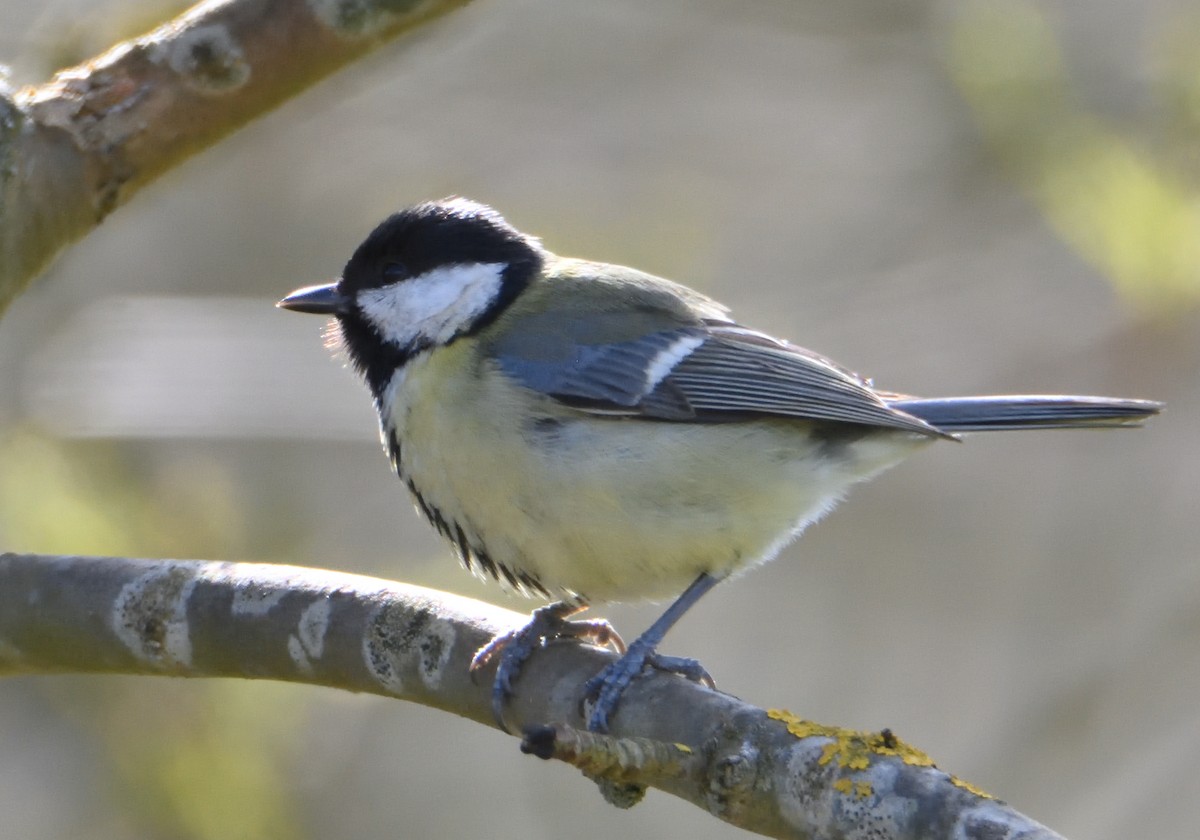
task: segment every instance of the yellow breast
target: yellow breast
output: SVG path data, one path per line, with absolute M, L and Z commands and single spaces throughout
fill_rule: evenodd
M 576 593 L 592 600 L 659 598 L 677 594 L 702 572 L 722 576 L 767 559 L 839 500 L 846 488 L 902 459 L 925 440 L 905 433 L 882 433 L 839 447 L 813 440 L 809 423 L 780 419 L 718 424 L 656 422 L 588 414 L 512 384 L 498 371 L 473 357 L 466 342 L 457 342 L 411 360 L 389 389 L 396 435 L 401 445 L 399 471 L 426 507 L 445 520 L 444 532 L 455 542 L 465 540 L 484 565 L 494 564 L 497 578 Z

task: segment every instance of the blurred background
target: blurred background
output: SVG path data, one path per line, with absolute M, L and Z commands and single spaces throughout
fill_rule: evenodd
M 683 281 L 729 302 L 740 320 L 828 354 L 889 388 L 923 394 L 1062 391 L 1165 399 L 1170 411 L 1141 432 L 994 434 L 932 449 L 867 486 L 774 563 L 714 592 L 669 635 L 664 651 L 701 658 L 727 692 L 829 724 L 895 731 L 952 771 L 1072 838 L 1185 837 L 1195 833 L 1195 754 L 1200 748 L 1200 317 L 1200 1 L 1080 0 L 966 3 L 943 0 L 659 0 L 480 0 L 456 15 L 379 51 L 159 181 L 61 258 L 0 320 L 0 549 L 288 562 L 394 577 L 529 609 L 532 605 L 472 580 L 418 518 L 380 453 L 368 394 L 322 347 L 320 323 L 273 309 L 282 293 L 335 275 L 358 241 L 389 211 L 454 192 L 491 203 L 555 251 L 636 266 Z M 408 704 L 284 684 L 58 676 L 0 681 L 0 836 L 25 840 L 469 837 L 735 837 L 741 833 L 662 793 L 619 813 L 574 771 L 521 756 L 508 736 Z M 16 84 L 33 83 L 169 18 L 184 6 L 155 0 L 0 0 L 0 55 Z M 626 604 L 602 609 L 630 637 L 644 629 L 660 608 Z

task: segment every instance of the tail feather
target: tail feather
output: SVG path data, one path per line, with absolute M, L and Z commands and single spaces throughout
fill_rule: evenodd
M 1019 395 L 924 399 L 914 398 L 888 399 L 889 406 L 914 416 L 945 432 L 997 431 L 1001 430 L 1137 426 L 1162 410 L 1164 404 L 1154 401 L 1083 396 L 1039 395 Z

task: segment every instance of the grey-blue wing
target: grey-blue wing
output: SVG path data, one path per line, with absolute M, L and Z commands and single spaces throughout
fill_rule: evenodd
M 625 341 L 599 344 L 570 343 L 564 334 L 525 348 L 521 339 L 506 341 L 492 348 L 500 369 L 523 385 L 585 411 L 678 422 L 726 422 L 768 416 L 851 423 L 908 430 L 933 435 L 940 433 L 927 423 L 885 403 L 866 382 L 828 360 L 806 350 L 730 323 L 707 323 L 657 330 Z
M 910 430 L 931 435 L 939 433 L 927 423 L 886 404 L 865 381 L 817 354 L 734 324 L 711 327 L 707 339 L 677 364 L 643 401 L 643 406 L 653 412 L 659 403 L 684 399 L 699 419 L 709 419 L 714 415 L 763 415 L 851 423 Z
M 544 341 L 535 349 L 526 350 L 520 341 L 506 341 L 493 349 L 501 369 L 526 387 L 580 407 L 608 413 L 639 414 L 642 402 L 684 349 L 698 345 L 704 341 L 705 331 L 702 327 L 680 327 L 648 333 L 626 341 L 607 343 L 582 343 L 560 336 L 550 338 L 551 345 L 560 340 L 562 347 L 547 347 Z

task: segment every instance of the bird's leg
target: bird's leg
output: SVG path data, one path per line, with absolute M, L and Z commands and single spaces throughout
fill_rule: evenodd
M 698 661 L 693 659 L 660 655 L 654 650 L 672 626 L 682 617 L 685 612 L 721 579 L 703 572 L 666 611 L 640 636 L 634 641 L 618 660 L 612 663 L 585 684 L 586 695 L 595 698 L 588 717 L 588 730 L 596 732 L 607 732 L 608 719 L 616 707 L 625 689 L 643 670 L 646 664 L 657 669 L 679 674 L 689 679 L 714 687 L 712 678 Z
M 626 651 L 626 645 L 610 623 L 605 620 L 567 621 L 570 617 L 587 609 L 587 603 L 579 600 L 563 600 L 534 610 L 527 624 L 508 632 L 498 635 L 476 652 L 469 667 L 472 675 L 499 656 L 492 692 L 492 711 L 501 728 L 508 731 L 503 715 L 504 704 L 513 693 L 513 684 L 525 662 L 537 648 L 554 639 L 580 639 L 602 646 L 610 646 L 623 655 Z

